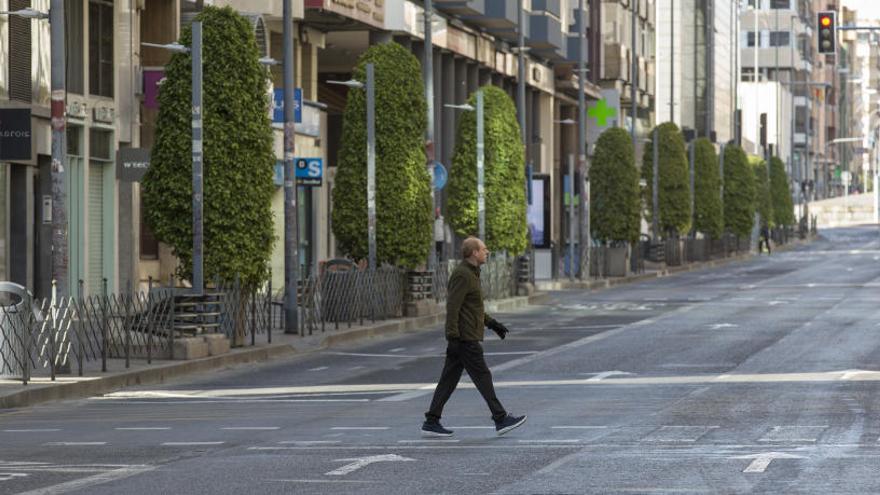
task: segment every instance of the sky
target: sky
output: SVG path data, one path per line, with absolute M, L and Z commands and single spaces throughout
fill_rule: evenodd
M 857 11 L 859 19 L 872 20 L 880 20 L 880 1 L 876 0 L 843 0 L 843 5 Z

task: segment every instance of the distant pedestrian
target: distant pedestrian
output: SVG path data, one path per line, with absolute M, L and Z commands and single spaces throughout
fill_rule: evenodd
M 489 252 L 484 243 L 476 237 L 468 237 L 462 244 L 462 261 L 458 264 L 449 278 L 447 295 L 445 336 L 448 342 L 445 365 L 421 430 L 424 436 L 451 436 L 454 432 L 441 426 L 440 420 L 444 406 L 457 386 L 463 370 L 467 371 L 474 384 L 489 406 L 498 436 L 502 435 L 522 425 L 528 416 L 513 416 L 508 414 L 496 396 L 490 371 L 485 361 L 481 343 L 484 338 L 484 326 L 489 327 L 503 340 L 510 330 L 484 312 L 483 299 L 480 283 L 480 266 L 486 262 Z
M 766 223 L 762 225 L 760 230 L 759 249 L 759 254 L 763 252 L 763 246 L 766 246 L 768 254 L 769 255 L 771 254 L 771 250 L 770 237 L 771 237 L 769 228 Z

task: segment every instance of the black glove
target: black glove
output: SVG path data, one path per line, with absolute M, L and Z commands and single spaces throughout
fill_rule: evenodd
M 503 340 L 506 336 L 509 331 L 509 329 L 499 322 L 493 319 L 489 319 L 485 325 L 492 330 Z

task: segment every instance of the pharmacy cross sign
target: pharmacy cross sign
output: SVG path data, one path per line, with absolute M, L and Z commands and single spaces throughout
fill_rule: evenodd
M 594 107 L 590 108 L 587 113 L 590 118 L 595 118 L 599 127 L 606 127 L 608 118 L 613 118 L 617 116 L 617 111 L 615 107 L 609 107 L 607 104 L 606 99 L 600 99 Z

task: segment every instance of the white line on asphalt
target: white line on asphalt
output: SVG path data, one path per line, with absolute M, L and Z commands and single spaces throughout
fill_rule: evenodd
M 348 368 L 348 370 L 353 371 L 362 369 L 366 368 L 363 366 L 356 366 Z
M 142 465 L 140 466 L 131 466 L 84 478 L 66 482 L 55 485 L 21 493 L 18 495 L 58 495 L 83 489 L 88 487 L 123 479 L 153 470 L 156 466 Z
M 338 444 L 342 441 L 331 440 L 333 441 L 326 440 L 304 441 L 294 440 L 296 441 L 279 441 L 278 444 L 285 445 L 325 445 Z
M 387 352 L 396 353 L 401 352 L 405 350 L 407 348 L 403 347 L 399 347 L 397 348 L 391 349 Z
M 47 442 L 42 445 L 49 447 L 83 447 L 94 446 L 107 445 L 107 442 Z
M 448 443 L 457 443 L 461 441 L 457 439 L 423 439 L 421 440 L 399 440 L 398 443 L 403 444 L 425 444 Z
M 61 431 L 61 429 L 4 429 L 3 432 L 10 433 L 18 433 L 39 432 L 54 432 Z
M 542 444 L 563 443 L 578 443 L 582 441 L 579 439 L 537 439 L 533 440 L 529 439 L 527 440 L 519 440 L 516 442 L 521 443 L 529 444 L 534 443 Z
M 118 427 L 114 430 L 125 431 L 144 431 L 165 430 L 170 430 L 170 427 Z
M 221 445 L 226 442 L 220 441 L 209 441 L 207 442 L 165 442 L 160 445 L 165 446 L 202 446 Z
M 210 399 L 174 400 L 170 401 L 164 400 L 113 400 L 114 404 L 136 405 L 149 404 L 182 405 L 191 404 L 242 404 L 265 403 L 314 403 L 337 402 L 368 402 L 372 399 L 279 399 L 268 398 L 264 399 Z M 387 393 L 392 391 L 384 391 Z
M 390 429 L 390 427 L 331 427 L 331 430 L 386 430 Z
M 382 450 L 386 451 L 390 449 L 405 450 L 429 450 L 434 449 L 457 450 L 499 450 L 529 448 L 545 448 L 549 449 L 566 448 L 581 448 L 581 445 L 571 444 L 510 444 L 480 445 L 445 445 L 441 444 L 423 445 L 402 444 L 375 446 L 377 445 L 363 446 L 354 445 L 336 446 L 260 446 L 248 447 L 247 450 L 256 451 L 315 451 L 338 450 L 344 451 L 357 450 Z
M 318 367 L 307 370 L 311 372 L 322 371 L 330 368 L 326 366 L 320 366 L 322 367 Z
M 605 325 L 595 325 L 573 326 L 552 326 L 540 327 L 541 329 L 546 330 L 578 330 L 601 329 L 609 329 L 618 328 L 623 325 L 617 324 L 607 324 Z
M 493 429 L 496 427 L 490 426 L 450 426 L 447 428 L 454 429 Z
M 600 429 L 609 428 L 606 426 L 588 426 L 572 425 L 570 426 L 552 426 L 551 429 Z
M 352 480 L 320 480 L 298 479 L 269 479 L 264 482 L 296 483 L 342 483 L 369 484 L 380 483 L 380 481 Z
M 272 427 L 226 427 L 220 428 L 223 430 L 276 430 L 280 429 L 280 427 L 274 426 Z

